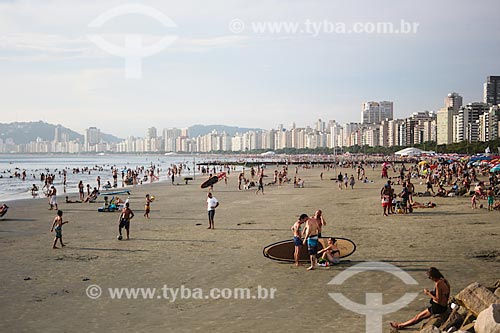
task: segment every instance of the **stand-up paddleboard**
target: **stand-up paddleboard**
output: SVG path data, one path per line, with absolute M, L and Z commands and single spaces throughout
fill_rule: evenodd
M 270 244 L 263 249 L 263 255 L 268 258 L 274 260 L 288 262 L 294 262 L 294 253 L 295 247 L 292 239 Z M 344 258 L 349 256 L 355 252 L 356 246 L 354 242 L 348 239 L 344 238 L 335 237 L 337 246 L 340 251 L 340 258 Z M 300 253 L 300 262 L 309 262 L 310 259 L 307 248 L 307 242 L 303 243 Z M 319 239 L 318 246 L 318 251 L 328 246 L 328 239 L 331 237 L 323 237 Z
M 206 188 L 211 186 L 219 181 L 219 177 L 217 176 L 213 176 L 204 182 L 199 186 L 202 188 Z
M 130 195 L 130 191 L 128 190 L 123 190 L 121 191 L 116 191 L 110 192 L 104 191 L 99 193 L 99 194 L 104 196 L 105 195 L 117 195 L 126 194 Z

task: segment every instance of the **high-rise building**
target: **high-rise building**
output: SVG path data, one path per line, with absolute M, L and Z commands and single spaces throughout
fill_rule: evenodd
M 170 152 L 178 152 L 180 148 L 181 147 L 177 147 L 177 138 L 181 137 L 182 135 L 182 130 L 175 128 L 171 128 L 173 129 L 164 129 L 163 132 L 163 136 L 165 143 L 164 142 L 165 150 L 165 151 Z
M 99 129 L 95 127 L 89 127 L 85 132 L 85 143 L 86 147 L 96 145 L 100 142 L 101 138 L 101 134 Z
M 484 103 L 487 103 L 492 105 L 496 105 L 500 104 L 500 76 L 488 76 L 485 84 L 484 85 Z
M 324 132 L 325 130 L 326 125 L 325 122 L 324 122 L 320 119 L 318 119 L 316 125 L 316 130 L 320 132 Z
M 62 127 L 61 125 L 57 125 L 54 130 L 54 141 L 57 142 L 61 142 L 62 140 Z
M 494 105 L 489 108 L 488 112 L 486 112 L 479 116 L 479 140 L 483 142 L 487 142 L 488 141 L 497 139 L 499 135 L 499 131 L 498 122 L 500 118 L 500 110 L 498 105 Z
M 463 101 L 463 98 L 458 93 L 454 92 L 450 93 L 449 93 L 445 99 L 445 107 L 449 107 L 453 109 L 454 111 L 458 111 L 462 105 Z
M 362 113 L 361 120 L 362 124 L 372 124 L 379 123 L 384 120 L 393 120 L 393 102 L 385 101 L 379 102 L 375 102 L 367 102 L 363 103 L 362 108 Z
M 380 102 L 379 102 L 382 119 L 379 121 L 386 120 L 392 120 L 393 118 L 393 102 L 391 101 L 382 101 Z
M 455 116 L 455 122 L 456 130 L 454 131 L 455 135 L 454 142 L 468 141 L 469 142 L 480 141 L 479 130 L 479 120 L 480 116 L 489 111 L 489 106 L 485 103 L 479 103 L 470 103 L 465 106 L 460 108 L 458 112 Z
M 152 127 L 147 129 L 146 138 L 149 139 L 153 139 L 157 138 L 157 129 L 154 127 Z
M 437 112 L 437 144 L 450 144 L 454 142 L 453 137 L 454 128 L 453 123 L 454 117 L 458 112 L 451 107 L 444 107 Z

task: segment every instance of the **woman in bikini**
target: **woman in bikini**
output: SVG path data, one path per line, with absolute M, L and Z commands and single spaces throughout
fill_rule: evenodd
M 448 308 L 448 302 L 450 294 L 450 284 L 444 277 L 436 267 L 430 267 L 427 272 L 427 276 L 435 283 L 435 288 L 432 292 L 425 288 L 423 292 L 430 297 L 430 305 L 428 308 L 421 312 L 411 319 L 402 323 L 391 322 L 389 326 L 398 329 L 413 325 L 418 323 L 422 320 L 431 317 L 431 315 L 440 314 L 446 312 Z
M 322 250 L 318 251 L 318 254 L 322 254 L 322 259 L 328 260 L 330 263 L 337 264 L 340 262 L 340 251 L 337 246 L 336 243 L 336 239 L 334 238 L 329 238 L 328 241 L 328 246 Z

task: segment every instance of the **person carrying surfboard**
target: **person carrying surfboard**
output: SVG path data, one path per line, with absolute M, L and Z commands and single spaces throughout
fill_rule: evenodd
M 301 231 L 301 227 L 302 225 L 308 218 L 307 214 L 301 214 L 298 220 L 292 225 L 291 230 L 293 231 L 294 251 L 294 255 L 295 265 L 297 268 L 300 264 L 299 265 L 300 255 L 300 250 L 303 244 Z

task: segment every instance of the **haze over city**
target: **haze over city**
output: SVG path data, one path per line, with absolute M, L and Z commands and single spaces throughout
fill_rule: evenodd
M 465 103 L 483 101 L 482 86 L 487 76 L 499 73 L 500 23 L 496 14 L 500 4 L 495 0 L 482 1 L 481 6 L 469 1 L 349 1 L 320 2 L 296 1 L 284 3 L 279 1 L 248 2 L 244 1 L 187 2 L 161 1 L 142 1 L 142 5 L 151 7 L 169 17 L 177 26 L 168 28 L 145 15 L 131 14 L 113 18 L 97 29 L 88 26 L 94 19 L 108 10 L 125 3 L 120 1 L 11 1 L 0 1 L 0 88 L 2 92 L 2 122 L 42 120 L 66 126 L 83 133 L 86 128 L 93 126 L 122 137 L 130 135 L 143 136 L 148 127 L 187 127 L 194 124 L 221 124 L 270 129 L 294 121 L 300 126 L 310 125 L 318 118 L 344 123 L 359 120 L 363 101 L 394 101 L 394 118 L 405 117 L 416 111 L 436 111 L 444 105 L 443 99 L 450 92 L 459 92 Z M 362 33 L 348 34 L 323 32 L 313 35 L 299 32 L 259 33 L 251 31 L 252 22 L 308 22 L 354 23 L 402 22 L 418 23 L 418 30 L 407 34 Z M 124 34 L 144 34 L 144 45 L 153 44 L 165 34 L 178 36 L 174 42 L 159 53 L 142 60 L 142 77 L 134 79 L 124 77 L 124 59 L 105 52 L 86 37 L 97 32 L 116 45 L 124 45 Z M 245 23 L 246 30 L 236 33 L 229 24 L 237 19 Z

